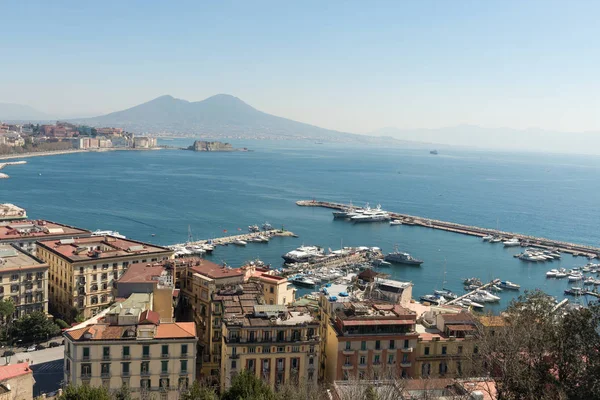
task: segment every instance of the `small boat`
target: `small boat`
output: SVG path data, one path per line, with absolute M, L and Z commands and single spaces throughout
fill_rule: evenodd
M 464 288 L 465 291 L 472 291 L 477 289 L 481 287 L 483 285 L 472 284 L 470 285 L 466 285 Z
M 443 296 L 444 298 L 452 300 L 457 298 L 458 296 L 449 290 L 445 289 L 441 289 L 443 290 L 434 290 L 434 294 L 439 296 Z
M 556 269 L 552 269 L 546 273 L 546 277 L 548 278 L 552 277 L 556 277 L 556 275 L 560 272 Z
M 583 284 L 586 285 L 593 285 L 595 283 L 595 279 L 592 277 L 588 277 L 583 280 Z
M 110 236 L 122 239 L 126 239 L 126 236 L 122 235 L 118 232 L 117 231 L 105 230 L 97 230 L 91 233 L 92 236 Z
M 490 243 L 498 243 L 502 242 L 502 238 L 498 237 L 495 237 L 490 240 Z
M 268 230 L 272 230 L 273 229 L 272 225 L 267 222 L 266 222 L 262 225 L 262 229 L 266 231 Z
M 256 225 L 250 225 L 252 226 L 248 226 L 248 231 L 252 233 L 257 232 L 261 231 L 260 230 L 260 228 Z
M 508 240 L 503 242 L 504 247 L 513 247 L 520 246 L 520 242 L 519 239 L 515 238 L 512 238 Z
M 514 290 L 518 290 L 520 289 L 520 285 L 513 283 L 509 281 L 501 281 L 498 285 L 499 287 L 503 289 Z
M 432 155 L 437 155 L 439 154 L 437 150 L 431 150 L 430 153 Z
M 568 281 L 573 282 L 583 280 L 583 276 L 580 274 L 572 274 L 568 276 Z
M 295 278 L 290 281 L 297 286 L 301 286 L 312 287 L 316 286 L 316 281 L 308 277 L 304 276 L 299 276 Z
M 463 284 L 468 285 L 475 285 L 480 286 L 482 285 L 482 281 L 478 278 L 472 277 L 473 278 L 468 278 L 463 280 Z
M 566 289 L 564 292 L 565 295 L 569 295 L 578 296 L 585 294 L 583 288 L 579 287 L 571 287 L 570 289 Z
M 557 278 L 564 278 L 568 276 L 568 275 L 565 269 L 564 268 L 560 268 L 562 269 L 559 269 L 555 276 Z
M 493 285 L 489 287 L 490 290 L 494 292 L 501 292 L 504 290 L 496 285 Z
M 420 297 L 420 301 L 438 305 L 440 304 L 444 304 L 448 301 L 442 296 L 440 296 L 432 294 L 427 294 Z
M 486 290 L 481 289 L 477 289 L 475 293 L 485 299 L 485 302 L 496 302 L 500 300 L 501 299 L 500 297 L 493 294 Z
M 484 307 L 484 305 L 480 303 L 478 303 L 468 298 L 465 298 L 460 301 L 464 304 L 475 309 L 483 309 Z
M 233 244 L 239 246 L 246 246 L 247 244 L 247 242 L 243 240 L 237 240 L 233 241 Z
M 484 241 L 491 241 L 494 237 L 491 235 L 485 235 L 487 236 L 483 236 L 482 239 Z
M 395 220 L 390 221 L 390 225 L 393 226 L 402 225 L 402 222 L 399 220 L 395 219 Z
M 372 265 L 376 267 L 390 267 L 391 265 L 391 263 L 382 259 L 377 259 L 372 262 Z

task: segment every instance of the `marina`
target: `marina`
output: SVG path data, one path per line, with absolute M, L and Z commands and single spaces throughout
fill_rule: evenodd
M 244 246 L 248 243 L 257 242 L 264 242 L 264 240 L 273 237 L 297 237 L 293 232 L 285 230 L 272 229 L 259 232 L 253 232 L 242 234 L 209 239 L 205 239 L 170 245 L 167 247 L 175 247 L 198 246 L 208 245 L 215 246 L 227 246 L 231 244 L 240 246 Z
M 600 248 L 539 237 L 535 237 L 511 232 L 506 232 L 498 230 L 467 225 L 427 218 L 393 212 L 388 212 L 391 219 L 399 221 L 404 225 L 414 225 L 467 235 L 480 237 L 486 241 L 493 243 L 498 243 L 502 242 L 507 247 L 519 246 L 530 247 L 549 251 L 567 253 L 577 256 L 583 256 L 591 259 L 600 257 Z M 346 204 L 333 202 L 312 200 L 300 200 L 295 203 L 299 206 L 310 207 L 321 207 L 348 212 L 360 208 L 350 204 Z

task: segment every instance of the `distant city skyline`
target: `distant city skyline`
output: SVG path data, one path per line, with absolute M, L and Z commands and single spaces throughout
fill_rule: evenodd
M 28 105 L 50 115 L 64 117 L 96 116 L 125 109 L 166 94 L 194 102 L 221 93 L 232 94 L 261 111 L 330 129 L 355 133 L 366 133 L 390 126 L 406 129 L 437 128 L 467 124 L 492 128 L 539 129 L 567 132 L 600 131 L 600 81 L 596 78 L 600 57 L 595 41 L 600 34 L 596 20 L 600 3 L 544 1 L 375 2 L 366 7 L 364 2 L 306 2 L 294 4 L 267 2 L 196 3 L 118 2 L 54 4 L 38 0 L 4 4 L 0 35 L 11 40 L 0 41 L 4 61 L 0 65 L 0 102 Z

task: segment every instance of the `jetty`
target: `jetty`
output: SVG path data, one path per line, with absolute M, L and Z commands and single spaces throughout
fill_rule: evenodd
M 4 169 L 6 166 L 15 165 L 20 165 L 28 163 L 25 161 L 16 161 L 14 162 L 6 162 L 0 163 L 0 170 Z M 5 179 L 10 177 L 7 174 L 1 173 L 0 173 L 0 179 Z
M 500 279 L 495 279 L 463 295 L 451 300 L 444 304 L 451 305 L 473 294 L 479 290 L 485 289 L 493 285 L 500 283 Z
M 520 240 L 521 246 L 541 248 L 547 250 L 555 250 L 577 256 L 584 256 L 591 259 L 596 258 L 600 258 L 600 248 L 539 237 L 530 236 L 517 233 L 466 225 L 394 212 L 389 212 L 392 219 L 400 220 L 404 225 L 418 226 L 473 236 L 482 237 L 490 235 L 507 239 L 512 237 Z M 353 209 L 358 209 L 359 207 L 348 204 L 324 201 L 310 200 L 301 200 L 296 202 L 297 206 L 314 207 L 322 207 L 336 210 Z
M 204 245 L 209 244 L 213 245 L 226 246 L 240 240 L 247 241 L 262 236 L 270 238 L 273 237 L 299 237 L 291 231 L 276 229 L 262 231 L 222 237 L 211 239 L 206 239 L 171 245 L 168 247 L 176 247 L 194 245 Z

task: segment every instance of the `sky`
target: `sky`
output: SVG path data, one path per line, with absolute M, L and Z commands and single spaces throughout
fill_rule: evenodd
M 0 1 L 0 55 L 0 102 L 25 104 L 56 116 L 93 116 L 127 108 L 165 94 L 195 102 L 219 93 L 230 94 L 265 112 L 331 129 L 361 133 L 391 126 L 401 128 L 435 128 L 465 124 L 488 127 L 535 128 L 563 131 L 600 131 L 600 30 L 598 1 L 442 1 L 248 1 L 30 1 Z

